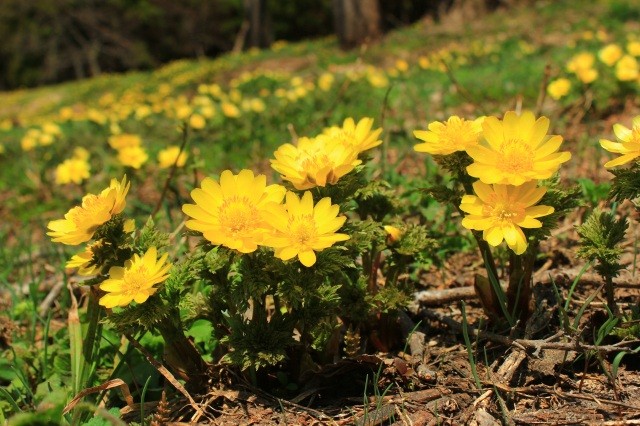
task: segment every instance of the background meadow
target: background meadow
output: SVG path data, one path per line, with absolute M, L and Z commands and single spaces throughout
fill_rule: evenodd
M 184 256 L 199 243 L 187 232 L 181 206 L 192 201 L 189 194 L 207 176 L 217 179 L 224 170 L 252 169 L 274 183 L 279 179 L 269 162 L 278 146 L 344 123 L 345 118 L 374 118 L 374 128 L 382 127 L 382 144 L 373 150 L 363 172 L 368 181 L 385 180 L 400 212 L 389 222 L 422 225 L 436 244 L 428 254 L 413 258 L 403 279 L 411 288 L 402 306 L 419 303 L 422 292 L 472 286 L 475 271 L 483 265 L 471 234 L 460 225 L 460 213 L 423 189 L 453 182 L 429 156 L 414 151 L 414 132 L 453 115 L 469 118 L 529 110 L 550 118 L 550 134 L 562 135 L 573 158 L 559 170 L 559 187 L 574 190 L 580 206 L 559 218 L 557 227 L 538 255 L 534 280 L 544 284 L 534 297 L 539 301 L 552 292 L 569 296 L 560 315 L 575 317 L 585 346 L 614 345 L 625 339 L 627 350 L 638 339 L 637 236 L 637 211 L 631 202 L 618 203 L 608 200 L 612 175 L 602 166 L 613 157 L 598 145 L 601 138 L 615 140 L 613 124 L 629 126 L 640 113 L 640 5 L 628 0 L 583 2 L 539 1 L 500 9 L 475 19 L 462 8 L 389 32 L 379 41 L 351 50 L 341 50 L 334 36 L 298 42 L 275 41 L 270 48 L 225 54 L 214 59 L 176 60 L 152 70 L 103 75 L 84 80 L 0 93 L 0 366 L 0 424 L 50 424 L 57 415 L 70 424 L 150 424 L 159 413 L 166 421 L 194 419 L 184 401 L 159 410 L 157 402 L 180 397 L 151 363 L 110 325 L 101 323 L 102 337 L 91 360 L 91 380 L 71 386 L 74 330 L 69 324 L 73 312 L 87 325 L 84 278 L 64 265 L 78 249 L 53 243 L 46 234 L 48 222 L 60 218 L 87 193 L 95 194 L 125 174 L 132 184 L 127 199 L 128 214 L 141 229 L 151 215 L 157 229 L 170 235 L 167 251 L 172 259 Z M 314 420 L 337 424 L 393 424 L 397 422 L 460 424 L 479 418 L 477 404 L 495 423 L 528 425 L 538 416 L 551 423 L 574 419 L 579 422 L 638 418 L 640 410 L 633 402 L 639 390 L 636 353 L 622 357 L 615 352 L 555 351 L 540 359 L 530 354 L 520 382 L 501 385 L 490 370 L 508 356 L 510 345 L 483 351 L 482 337 L 447 327 L 446 316 L 489 333 L 481 305 L 470 293 L 435 304 L 430 314 L 404 309 L 424 339 L 420 360 L 411 357 L 410 342 L 376 346 L 376 362 L 359 352 L 358 366 L 335 364 L 352 375 L 365 379 L 354 393 L 328 403 L 325 381 L 314 382 L 322 404 L 295 396 L 310 390 L 282 375 L 264 384 L 249 374 L 235 371 L 219 381 L 229 384 L 248 383 L 262 400 L 243 400 L 239 394 L 210 394 L 199 402 L 210 407 L 210 424 L 229 418 L 244 423 L 260 417 L 281 424 L 308 424 Z M 617 297 L 626 314 L 626 333 L 615 333 L 598 290 L 600 277 L 576 255 L 580 243 L 576 229 L 596 207 L 627 217 L 630 223 L 624 241 Z M 112 388 L 86 398 L 92 403 L 71 414 L 59 414 L 78 391 L 120 378 L 132 392 L 136 410 Z M 198 319 L 187 322 L 186 333 L 204 353 L 216 353 L 211 323 Z M 136 337 L 151 355 L 161 361 L 163 338 L 149 333 Z M 508 254 L 505 247 L 496 260 L 503 275 Z M 383 397 L 404 392 L 417 398 L 391 401 Z M 252 407 L 247 414 L 240 411 L 241 402 Z M 561 413 L 556 409 L 566 402 L 571 408 Z M 555 333 L 546 330 L 536 337 L 547 338 Z M 259 393 L 271 392 L 286 403 Z M 331 377 L 332 372 L 323 370 L 319 378 Z M 590 398 L 609 401 L 597 406 Z M 457 300 L 468 299 L 466 308 Z

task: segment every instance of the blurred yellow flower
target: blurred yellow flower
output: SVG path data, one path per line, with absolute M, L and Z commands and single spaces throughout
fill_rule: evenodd
M 177 167 L 182 167 L 185 165 L 187 157 L 187 152 L 180 152 L 180 147 L 176 146 L 170 146 L 165 149 L 161 150 L 158 154 L 158 160 L 160 168 L 167 168 L 172 167 L 175 163 Z
M 595 60 L 594 55 L 588 52 L 581 52 L 571 58 L 567 65 L 567 70 L 575 74 L 583 83 L 587 84 L 593 82 L 598 76 L 598 72 L 593 67 Z
M 72 182 L 76 184 L 79 184 L 90 176 L 90 166 L 86 160 L 77 158 L 71 158 L 58 165 L 55 172 L 55 183 L 59 185 L 67 184 Z
M 295 145 L 287 143 L 280 146 L 274 153 L 275 159 L 270 160 L 272 168 L 281 174 L 283 180 L 290 181 L 296 189 L 303 190 L 312 188 L 317 186 L 324 187 L 328 184 L 335 184 L 340 178 L 353 170 L 361 161 L 357 159 L 358 153 L 352 145 L 336 143 L 334 139 L 320 136 L 315 138 L 300 137 Z
M 606 150 L 613 153 L 622 154 L 621 156 L 610 161 L 605 164 L 606 169 L 626 164 L 640 157 L 640 116 L 636 116 L 632 121 L 632 128 L 630 129 L 621 124 L 614 124 L 613 129 L 615 135 L 620 142 L 615 142 L 604 139 L 600 139 L 600 145 Z
M 81 206 L 74 207 L 65 214 L 64 219 L 50 221 L 47 226 L 50 231 L 46 234 L 51 237 L 53 242 L 58 242 L 68 245 L 77 245 L 90 240 L 99 226 L 110 220 L 112 216 L 122 212 L 126 204 L 125 198 L 130 186 L 125 176 L 120 183 L 113 178 L 109 186 L 98 195 L 88 194 L 83 197 Z
M 118 159 L 121 164 L 125 166 L 131 167 L 135 169 L 139 169 L 148 159 L 148 155 L 144 149 L 140 146 L 128 146 L 118 150 Z
M 135 253 L 132 259 L 126 261 L 124 267 L 115 266 L 110 268 L 108 278 L 99 285 L 100 289 L 108 293 L 100 298 L 99 304 L 106 308 L 125 307 L 133 301 L 137 303 L 143 303 L 159 289 L 153 285 L 161 283 L 169 277 L 168 272 L 172 265 L 166 262 L 168 254 L 164 254 L 158 260 L 156 247 L 150 247 L 142 257 Z
M 628 54 L 634 56 L 640 56 L 640 41 L 634 40 L 628 42 L 626 47 L 627 51 Z
M 414 136 L 425 142 L 414 145 L 414 149 L 419 152 L 425 152 L 434 155 L 448 155 L 458 151 L 465 151 L 468 147 L 473 146 L 478 144 L 482 133 L 482 123 L 485 117 L 481 117 L 471 121 L 456 116 L 452 116 L 445 122 L 433 122 L 428 125 L 428 130 L 417 130 L 413 132 Z
M 258 98 L 254 98 L 249 101 L 250 108 L 253 112 L 260 113 L 265 111 L 266 107 L 265 102 Z
M 125 148 L 137 146 L 141 146 L 141 139 L 139 135 L 124 133 L 120 133 L 122 134 L 113 135 L 109 137 L 108 141 L 110 146 L 114 149 L 119 150 Z
M 621 81 L 633 81 L 637 80 L 640 75 L 640 68 L 638 62 L 635 57 L 629 55 L 625 55 L 620 59 L 616 65 L 615 72 L 617 79 Z
M 240 110 L 235 104 L 228 102 L 222 102 L 221 107 L 222 112 L 224 116 L 231 118 L 236 118 L 240 116 Z
M 222 172 L 219 183 L 210 178 L 205 178 L 201 184 L 201 188 L 193 189 L 191 195 L 196 204 L 186 204 L 182 206 L 183 213 L 192 218 L 185 223 L 188 229 L 202 232 L 204 238 L 217 245 L 221 245 L 237 250 L 242 253 L 249 253 L 255 251 L 259 245 L 263 244 L 270 228 L 266 221 L 266 206 L 273 203 L 281 203 L 286 191 L 282 185 L 266 185 L 266 175 L 254 176 L 253 171 L 244 169 L 237 176 L 228 170 Z
M 189 124 L 192 129 L 194 129 L 198 130 L 203 129 L 206 125 L 206 121 L 204 117 L 202 115 L 198 114 L 192 114 L 189 120 Z
M 548 94 L 555 100 L 557 100 L 565 96 L 569 93 L 571 87 L 571 83 L 568 79 L 564 78 L 560 78 L 553 81 L 548 85 L 547 90 Z
M 418 65 L 423 69 L 429 69 L 431 66 L 431 62 L 429 58 L 425 56 L 420 56 L 418 60 Z
M 496 185 L 488 185 L 478 181 L 473 184 L 473 188 L 476 195 L 464 195 L 461 201 L 460 209 L 467 214 L 462 221 L 462 225 L 467 229 L 483 231 L 483 239 L 493 246 L 497 246 L 505 239 L 509 248 L 519 255 L 525 252 L 528 242 L 521 228 L 540 228 L 543 224 L 536 218 L 548 215 L 554 212 L 554 208 L 550 206 L 536 205 L 542 198 L 546 192 L 546 187 L 536 187 L 537 182 L 530 181 L 519 186 L 494 184 Z
M 322 135 L 327 136 L 332 139 L 332 143 L 339 143 L 354 148 L 358 154 L 382 144 L 382 140 L 378 138 L 382 132 L 382 127 L 371 131 L 374 120 L 368 117 L 363 118 L 356 123 L 354 119 L 350 117 L 344 120 L 342 127 L 334 126 L 324 129 Z
M 75 147 L 73 151 L 73 158 L 81 160 L 85 160 L 85 161 L 89 159 L 90 155 L 89 151 L 82 147 Z
M 612 43 L 607 45 L 601 49 L 598 53 L 599 59 L 608 66 L 612 66 L 622 57 L 623 53 L 621 47 L 616 44 Z
M 395 62 L 395 67 L 398 71 L 402 72 L 406 72 L 409 68 L 409 65 L 407 61 L 403 59 L 397 59 Z
M 272 204 L 266 217 L 267 221 L 273 228 L 273 233 L 264 244 L 275 249 L 275 256 L 283 260 L 288 260 L 297 256 L 299 261 L 306 267 L 310 267 L 316 263 L 316 253 L 325 249 L 340 241 L 348 240 L 349 236 L 345 234 L 335 233 L 346 221 L 346 216 L 339 216 L 339 205 L 331 205 L 331 199 L 327 197 L 323 198 L 315 205 L 310 191 L 306 191 L 300 199 L 294 192 L 287 192 L 285 204 Z
M 555 135 L 547 139 L 547 133 L 549 126 L 549 120 L 545 117 L 541 117 L 536 120 L 532 112 L 526 111 L 519 116 L 513 110 L 504 114 L 503 120 L 493 117 L 486 117 L 483 123 L 483 136 L 486 142 L 475 146 L 468 147 L 466 151 L 473 158 L 474 163 L 467 167 L 467 173 L 487 184 L 503 184 L 520 185 L 530 180 L 550 178 L 559 168 L 561 164 L 569 160 L 572 155 L 568 152 L 557 152 L 563 140 L 561 136 Z
M 321 90 L 326 92 L 330 90 L 335 80 L 335 79 L 334 75 L 328 72 L 324 72 L 326 73 L 321 74 L 319 78 L 318 79 L 318 86 Z
M 192 109 L 189 105 L 178 105 L 175 110 L 175 117 L 179 120 L 184 120 L 191 115 L 193 110 Z

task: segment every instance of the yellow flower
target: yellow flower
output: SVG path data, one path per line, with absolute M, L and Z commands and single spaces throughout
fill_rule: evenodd
M 281 174 L 283 179 L 291 182 L 296 189 L 303 190 L 312 188 L 317 186 L 324 187 L 328 184 L 335 184 L 340 178 L 353 170 L 361 161 L 357 159 L 358 152 L 352 146 L 336 143 L 334 139 L 320 136 L 312 139 L 305 137 L 299 138 L 297 145 L 283 144 L 274 152 L 275 159 L 270 160 L 272 168 Z
M 571 83 L 568 79 L 564 78 L 560 78 L 553 81 L 548 85 L 547 90 L 548 94 L 554 99 L 557 100 L 567 95 L 571 87 Z
M 428 125 L 428 130 L 417 130 L 413 132 L 415 137 L 425 142 L 414 145 L 414 149 L 419 152 L 425 152 L 434 155 L 448 155 L 458 151 L 463 151 L 470 147 L 478 144 L 482 133 L 482 123 L 485 117 L 481 117 L 472 121 L 466 120 L 456 116 L 452 116 L 445 122 L 433 122 Z
M 576 74 L 576 75 L 583 83 L 587 84 L 593 82 L 598 76 L 598 72 L 593 67 L 595 60 L 594 55 L 588 52 L 582 52 L 572 57 L 567 66 L 568 71 Z
M 224 116 L 231 118 L 236 118 L 240 116 L 240 110 L 237 106 L 232 103 L 227 102 L 223 102 L 221 105 L 221 109 Z
M 571 157 L 570 152 L 557 152 L 563 140 L 561 136 L 555 135 L 547 139 L 547 131 L 549 127 L 549 120 L 545 117 L 541 117 L 536 120 L 532 112 L 526 111 L 519 117 L 514 111 L 508 111 L 502 121 L 495 117 L 486 117 L 483 123 L 483 134 L 486 144 L 481 144 L 467 148 L 467 153 L 473 158 L 474 163 L 467 167 L 467 173 L 487 184 L 499 183 L 504 184 L 520 185 L 530 180 L 550 178 L 559 168 L 561 163 L 568 161 Z
M 640 41 L 633 40 L 635 41 L 629 41 L 626 47 L 628 54 L 632 55 L 633 56 L 640 56 Z
M 81 160 L 85 160 L 85 161 L 89 159 L 90 155 L 89 151 L 82 147 L 75 147 L 73 151 L 73 158 Z
M 618 80 L 623 81 L 633 81 L 638 79 L 640 72 L 638 61 L 633 56 L 629 55 L 625 55 L 616 65 L 615 73 Z
M 539 228 L 543 225 L 537 218 L 553 213 L 554 207 L 542 205 L 536 205 L 547 191 L 544 187 L 537 188 L 534 180 L 519 186 L 495 184 L 490 186 L 479 181 L 473 184 L 475 195 L 464 195 L 459 208 L 467 214 L 462 221 L 462 225 L 468 229 L 483 231 L 483 237 L 491 246 L 497 246 L 505 239 L 510 249 L 519 255 L 525 252 L 528 242 L 521 228 Z
M 288 260 L 297 256 L 300 262 L 305 266 L 309 267 L 316 263 L 316 252 L 324 250 L 337 242 L 349 239 L 349 235 L 336 233 L 346 220 L 346 216 L 338 216 L 339 210 L 339 205 L 332 205 L 329 197 L 323 198 L 314 206 L 311 192 L 306 191 L 300 199 L 294 192 L 287 192 L 285 204 L 272 205 L 266 218 L 275 231 L 265 244 L 275 249 L 275 256 L 283 260 Z
M 158 260 L 156 247 L 150 247 L 142 257 L 135 253 L 132 259 L 126 261 L 124 267 L 115 266 L 110 268 L 109 273 L 110 277 L 101 283 L 99 288 L 108 293 L 99 299 L 99 304 L 109 309 L 117 306 L 125 307 L 133 301 L 137 303 L 143 303 L 159 289 L 153 285 L 164 282 L 168 277 L 167 273 L 172 265 L 166 262 L 168 254 L 164 254 Z
M 186 222 L 187 228 L 203 233 L 204 238 L 217 245 L 223 245 L 246 254 L 255 251 L 258 245 L 262 244 L 269 227 L 265 218 L 265 206 L 271 203 L 280 203 L 286 191 L 281 185 L 266 185 L 266 175 L 254 176 L 253 171 L 244 169 L 237 176 L 228 170 L 222 172 L 219 183 L 210 178 L 206 178 L 202 181 L 201 188 L 195 189 L 190 193 L 195 203 L 183 205 L 182 209 L 185 214 L 192 218 Z
M 598 56 L 600 60 L 604 63 L 609 66 L 613 66 L 622 56 L 623 52 L 621 48 L 616 44 L 612 43 L 605 46 L 598 52 Z
M 139 169 L 148 159 L 148 156 L 145 150 L 140 146 L 128 146 L 118 150 L 118 159 L 122 165 L 131 167 L 135 169 Z
M 97 241 L 87 246 L 84 251 L 77 254 L 73 256 L 66 264 L 66 268 L 74 269 L 78 267 L 78 274 L 82 276 L 88 276 L 96 274 L 100 269 L 100 265 L 93 264 L 93 255 L 94 257 L 93 249 L 102 246 L 102 241 Z
M 50 221 L 48 225 L 50 232 L 46 233 L 51 237 L 53 242 L 58 242 L 69 245 L 77 245 L 90 240 L 99 226 L 110 220 L 112 216 L 122 212 L 126 204 L 125 198 L 130 186 L 125 176 L 121 182 L 112 179 L 110 186 L 102 191 L 99 195 L 88 194 L 83 197 L 81 206 L 73 207 L 70 211 L 65 214 L 64 219 Z
M 326 92 L 330 90 L 335 80 L 334 75 L 328 72 L 325 72 L 319 77 L 318 82 L 318 86 L 321 90 Z
M 373 119 L 368 117 L 364 117 L 357 124 L 353 118 L 348 118 L 344 120 L 342 127 L 334 126 L 324 129 L 322 134 L 331 138 L 333 142 L 342 144 L 353 147 L 358 153 L 368 150 L 381 144 L 382 140 L 378 139 L 382 131 L 382 127 L 372 131 Z
M 600 143 L 603 148 L 608 151 L 614 153 L 622 154 L 623 155 L 610 161 L 605 164 L 606 169 L 629 163 L 640 156 L 640 116 L 636 116 L 632 122 L 632 130 L 620 124 L 614 124 L 613 129 L 616 136 L 620 142 L 614 142 L 601 138 Z
M 198 130 L 203 129 L 206 125 L 206 121 L 204 117 L 202 115 L 198 114 L 192 114 L 189 120 L 189 124 L 191 128 Z
M 110 146 L 114 149 L 119 150 L 125 148 L 139 146 L 141 145 L 141 140 L 140 136 L 132 134 L 123 133 L 109 137 L 108 141 Z
M 407 61 L 403 59 L 397 59 L 395 63 L 395 67 L 398 71 L 402 72 L 406 72 L 409 68 L 409 65 Z
M 167 168 L 172 167 L 175 163 L 177 167 L 182 167 L 185 165 L 187 157 L 187 152 L 180 152 L 180 148 L 177 146 L 171 146 L 161 151 L 158 154 L 158 160 L 160 168 Z
M 403 234 L 403 232 L 398 228 L 394 226 L 390 225 L 384 225 L 384 229 L 387 234 L 388 241 L 392 243 L 399 241 Z
M 64 162 L 57 166 L 55 174 L 55 182 L 59 185 L 71 183 L 80 184 L 85 179 L 89 178 L 90 174 L 90 167 L 86 160 L 77 158 L 72 158 L 64 161 Z

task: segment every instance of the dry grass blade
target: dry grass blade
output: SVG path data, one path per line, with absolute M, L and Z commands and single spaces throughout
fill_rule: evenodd
M 127 384 L 122 379 L 113 379 L 103 383 L 100 385 L 84 389 L 77 394 L 65 407 L 62 414 L 65 414 L 72 410 L 84 397 L 90 394 L 100 392 L 118 387 L 119 387 L 126 401 L 128 406 L 132 406 L 134 402 Z
M 153 358 L 152 354 L 147 351 L 140 343 L 129 334 L 125 334 L 125 336 L 135 348 L 139 350 L 145 357 L 158 371 L 161 374 L 188 400 L 190 405 L 196 412 L 196 413 L 201 416 L 205 414 L 193 398 L 180 382 L 175 377 L 170 371 L 159 362 Z

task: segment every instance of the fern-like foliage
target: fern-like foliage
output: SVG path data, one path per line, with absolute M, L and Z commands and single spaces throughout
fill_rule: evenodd
M 395 200 L 397 198 L 395 193 L 387 182 L 380 180 L 375 180 L 370 182 L 365 186 L 356 191 L 354 198 L 358 206 L 356 210 L 362 220 L 369 216 L 378 221 L 383 221 L 384 217 L 393 212 L 397 207 Z
M 552 231 L 556 228 L 559 221 L 563 216 L 572 211 L 580 205 L 581 196 L 581 189 L 577 186 L 567 189 L 560 188 L 557 178 L 542 183 L 541 186 L 545 186 L 548 188 L 546 193 L 538 204 L 550 206 L 554 208 L 554 212 L 552 214 L 536 218 L 543 223 L 541 228 L 526 229 L 526 235 L 538 241 L 544 240 L 550 236 Z
M 223 344 L 229 345 L 232 349 L 226 356 L 231 363 L 240 366 L 243 370 L 252 367 L 257 369 L 278 364 L 286 359 L 286 349 L 296 344 L 291 331 L 293 327 L 291 318 L 279 314 L 273 315 L 268 322 L 265 317 L 255 318 L 247 320 L 241 315 L 234 315 L 226 314 L 226 320 L 230 330 L 229 334 L 222 339 Z M 253 312 L 260 313 L 259 309 Z
M 115 310 L 108 316 L 106 320 L 113 325 L 115 329 L 121 333 L 133 333 L 142 328 L 149 330 L 168 318 L 169 311 L 168 307 L 164 304 L 158 295 L 152 295 L 145 303 L 132 305 L 119 310 Z
M 151 247 L 155 247 L 160 251 L 169 245 L 169 234 L 159 231 L 155 226 L 153 219 L 150 217 L 144 225 L 135 241 L 135 245 L 136 251 L 140 254 L 144 253 Z
M 632 167 L 628 168 L 610 170 L 615 176 L 612 182 L 610 193 L 611 198 L 617 201 L 622 201 L 625 199 L 634 200 L 640 197 L 640 166 L 636 162 Z
M 613 213 L 595 210 L 577 230 L 581 240 L 580 242 L 581 246 L 578 251 L 578 256 L 593 261 L 597 261 L 596 270 L 602 277 L 614 277 L 618 275 L 622 267 L 619 263 L 619 259 L 622 252 L 620 245 L 624 238 L 628 225 L 626 217 L 616 219 Z

